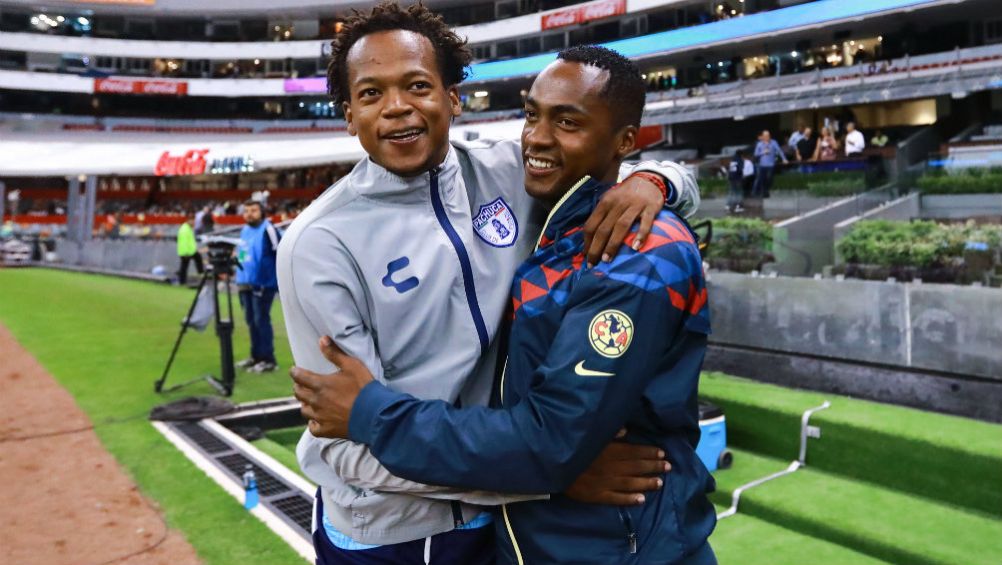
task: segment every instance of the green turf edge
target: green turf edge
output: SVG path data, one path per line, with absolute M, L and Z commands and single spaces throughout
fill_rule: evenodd
M 300 426 L 298 427 L 285 428 L 269 430 L 265 431 L 265 437 L 280 445 L 291 452 L 295 453 L 298 443 L 304 432 L 304 428 Z
M 822 428 L 822 439 L 810 441 L 808 461 L 812 467 L 1002 517 L 1002 425 L 994 424 L 827 394 L 794 390 L 716 373 L 705 373 L 700 380 L 700 396 L 721 406 L 726 413 L 728 444 L 785 460 L 795 459 L 799 451 L 800 416 L 804 410 L 821 404 L 826 399 L 832 403 L 831 408 L 816 413 L 810 422 Z
M 803 565 L 807 563 L 814 565 L 881 565 L 887 562 L 822 539 L 814 538 L 746 514 L 739 514 L 732 517 L 719 521 L 710 539 L 710 543 L 721 565 Z
M 1002 520 L 974 512 L 838 476 L 808 467 L 744 492 L 739 507 L 739 515 L 745 514 L 891 562 L 921 565 L 996 565 L 1002 552 Z M 729 506 L 733 490 L 743 484 L 785 468 L 789 462 L 761 456 L 734 448 L 735 462 L 732 469 L 716 473 L 718 491 L 710 496 L 716 504 Z
M 269 438 L 269 434 L 267 432 L 264 437 L 253 441 L 252 444 L 266 454 L 273 458 L 282 465 L 293 471 L 307 480 L 309 480 L 302 472 L 297 460 L 294 447 L 291 451 L 286 445 L 276 442 Z
M 172 395 L 156 396 L 151 383 L 159 376 L 193 294 L 191 290 L 116 278 L 39 269 L 0 270 L 0 320 L 21 343 L 64 386 L 93 421 L 99 438 L 145 495 L 157 503 L 170 527 L 182 533 L 206 565 L 268 565 L 304 563 L 304 559 L 219 487 L 143 419 L 153 405 L 190 395 L 213 393 L 207 384 L 199 384 Z M 195 375 L 218 371 L 218 346 L 211 332 L 188 334 L 168 383 L 176 383 Z M 289 396 L 291 388 L 284 374 L 262 375 L 238 373 L 234 402 Z M 279 308 L 273 320 L 278 358 L 285 365 L 291 360 Z M 233 343 L 238 356 L 246 351 L 248 339 L 244 325 L 238 320 Z M 132 417 L 122 423 L 108 425 L 106 421 Z

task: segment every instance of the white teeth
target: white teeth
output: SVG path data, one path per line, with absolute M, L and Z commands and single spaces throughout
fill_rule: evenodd
M 552 162 L 542 160 L 530 157 L 527 161 L 532 168 L 543 169 L 547 169 L 552 168 L 556 165 Z
M 416 128 L 405 130 L 405 131 L 393 133 L 388 135 L 388 137 L 395 138 L 403 138 L 412 136 L 420 133 L 420 129 Z

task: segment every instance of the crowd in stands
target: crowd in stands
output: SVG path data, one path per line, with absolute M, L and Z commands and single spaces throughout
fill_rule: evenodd
M 839 136 L 840 124 L 838 120 L 826 117 L 820 135 L 815 135 L 812 127 L 802 125 L 792 132 L 784 145 L 773 139 L 769 130 L 763 130 L 756 140 L 752 152 L 745 149 L 737 150 L 727 163 L 720 170 L 730 183 L 727 206 L 732 213 L 742 213 L 745 198 L 769 198 L 775 172 L 780 164 L 809 163 L 863 158 L 867 145 L 866 138 L 853 121 L 847 121 L 843 135 Z M 887 146 L 890 138 L 878 128 L 870 140 L 870 146 L 880 148 Z

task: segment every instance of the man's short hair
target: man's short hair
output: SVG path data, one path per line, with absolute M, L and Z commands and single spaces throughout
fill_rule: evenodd
M 592 45 L 570 47 L 557 54 L 559 60 L 594 66 L 609 72 L 609 77 L 600 94 L 612 111 L 617 129 L 630 125 L 640 127 L 641 121 L 646 100 L 646 85 L 639 70 L 634 63 L 620 53 L 604 47 Z
M 395 2 L 383 1 L 366 14 L 356 10 L 344 21 L 341 31 L 331 43 L 331 57 L 327 70 L 328 92 L 339 106 L 350 99 L 350 89 L 348 83 L 347 55 L 354 44 L 367 35 L 383 31 L 405 30 L 419 34 L 427 38 L 435 50 L 439 73 L 445 86 L 450 87 L 459 84 L 468 76 L 467 68 L 473 58 L 466 41 L 453 32 L 440 16 L 419 3 L 403 8 Z
M 243 203 L 244 207 L 251 206 L 257 206 L 261 209 L 262 213 L 264 212 L 264 208 L 263 203 L 257 200 L 250 199 L 248 200 L 247 200 Z

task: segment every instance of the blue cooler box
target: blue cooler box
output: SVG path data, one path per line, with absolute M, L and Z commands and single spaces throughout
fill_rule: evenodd
M 733 456 L 727 448 L 725 415 L 723 411 L 715 405 L 701 400 L 699 404 L 699 422 L 701 434 L 696 451 L 697 455 L 711 473 L 719 469 L 728 469 L 731 465 Z

